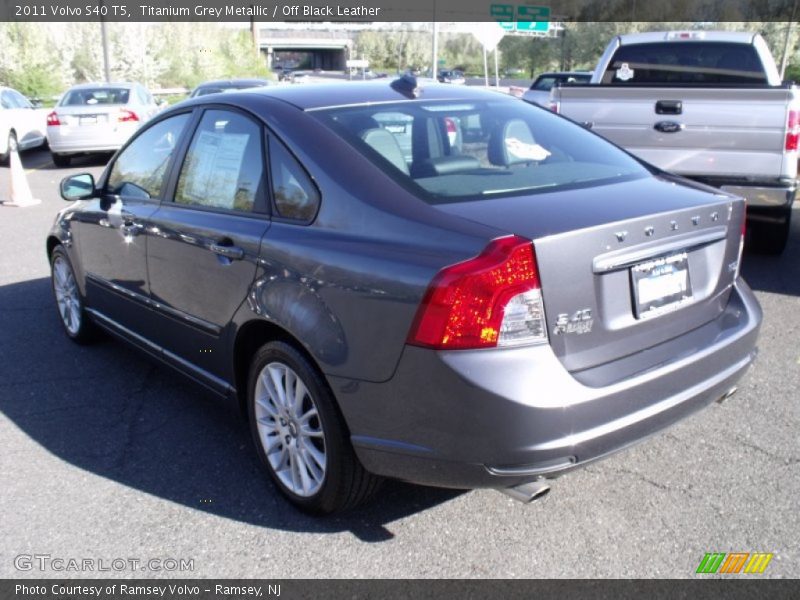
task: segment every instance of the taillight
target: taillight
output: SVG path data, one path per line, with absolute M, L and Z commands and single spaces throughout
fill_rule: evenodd
M 453 134 L 457 133 L 457 128 L 456 124 L 454 120 L 448 117 L 444 119 L 444 123 L 448 134 Z
M 796 110 L 789 110 L 787 121 L 787 129 L 785 141 L 785 151 L 797 151 L 799 146 L 800 132 L 800 111 Z
M 445 268 L 439 272 L 430 285 L 418 310 L 408 338 L 408 344 L 444 350 L 453 349 L 471 349 L 514 346 L 545 342 L 547 338 L 543 300 L 533 244 L 528 240 L 515 236 L 510 236 L 493 240 L 481 254 L 474 258 Z
M 48 114 L 46 122 L 48 126 L 60 126 L 61 124 L 58 115 L 56 111 L 52 111 L 52 112 Z
M 549 101 L 548 106 L 549 110 L 550 110 L 555 113 L 559 113 L 560 111 L 560 103 L 556 101 Z
M 120 122 L 132 122 L 139 121 L 139 119 L 135 112 L 125 109 L 119 111 L 118 120 Z

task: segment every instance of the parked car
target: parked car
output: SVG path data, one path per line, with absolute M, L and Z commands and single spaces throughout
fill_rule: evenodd
M 46 112 L 36 107 L 24 96 L 16 90 L 6 87 L 0 87 L 0 163 L 4 164 L 8 162 L 10 151 L 15 148 L 19 150 L 25 150 L 41 146 L 46 142 Z
M 310 76 L 309 72 L 296 70 L 297 71 L 292 71 L 286 79 L 291 83 L 295 84 L 306 83 L 310 82 Z
M 162 109 L 152 95 L 145 87 L 137 83 L 91 83 L 74 86 L 67 91 L 47 118 L 47 138 L 54 164 L 59 167 L 69 166 L 72 156 L 80 154 L 106 152 L 113 152 L 120 148 L 141 125 Z
M 262 79 L 232 79 L 228 80 L 222 80 L 210 81 L 199 84 L 189 95 L 190 98 L 216 93 L 225 93 L 242 89 L 272 85 L 272 82 Z
M 654 165 L 747 198 L 748 211 L 748 244 L 751 250 L 778 255 L 786 248 L 791 229 L 792 206 L 796 197 L 800 141 L 800 95 L 795 85 L 784 85 L 767 43 L 759 34 L 725 31 L 670 31 L 614 36 L 601 58 L 589 85 L 553 90 L 553 104 L 563 115 L 591 126 L 593 130 Z
M 441 83 L 446 83 L 463 85 L 466 81 L 463 72 L 459 70 L 440 70 L 437 74 L 437 80 Z
M 248 416 L 257 453 L 279 491 L 301 508 L 321 514 L 353 506 L 374 492 L 381 476 L 456 488 L 494 487 L 525 501 L 545 494 L 550 479 L 621 449 L 730 394 L 753 358 L 762 311 L 739 273 L 744 201 L 652 168 L 571 121 L 508 96 L 474 88 L 431 85 L 420 94 L 417 80 L 406 77 L 392 82 L 343 82 L 326 86 L 280 86 L 188 100 L 159 114 L 129 141 L 96 182 L 90 173 L 64 179 L 61 194 L 73 203 L 58 214 L 46 242 L 58 312 L 67 337 L 86 343 L 97 327 L 121 337 L 241 407 Z
M 591 80 L 592 72 L 562 72 L 542 73 L 534 80 L 529 89 L 522 96 L 523 100 L 542 106 L 549 107 L 551 91 L 554 86 L 565 83 L 570 84 L 582 84 L 587 83 Z

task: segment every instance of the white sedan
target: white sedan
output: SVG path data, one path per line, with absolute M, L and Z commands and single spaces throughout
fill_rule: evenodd
M 16 90 L 5 87 L 0 87 L 0 163 L 7 163 L 11 149 L 25 150 L 43 145 L 46 140 L 46 116 L 45 111 L 34 107 L 28 99 Z

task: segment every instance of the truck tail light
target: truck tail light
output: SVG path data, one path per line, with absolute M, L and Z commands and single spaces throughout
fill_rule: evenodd
M 52 112 L 48 114 L 46 120 L 47 126 L 60 126 L 61 124 L 58 115 L 56 111 L 52 111 Z
M 785 151 L 797 151 L 799 146 L 800 134 L 800 111 L 791 109 L 788 113 L 787 122 L 787 128 L 785 142 Z
M 439 272 L 430 284 L 416 315 L 408 337 L 408 344 L 443 350 L 505 347 L 547 342 L 545 315 L 534 248 L 530 241 L 515 235 L 494 240 L 476 257 L 445 268 Z
M 125 109 L 121 109 L 118 115 L 118 122 L 132 122 L 139 121 L 139 118 L 135 112 Z

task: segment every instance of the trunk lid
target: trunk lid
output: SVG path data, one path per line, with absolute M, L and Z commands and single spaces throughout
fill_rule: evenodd
M 725 308 L 738 268 L 740 240 L 745 207 L 743 200 L 703 186 L 680 183 L 667 178 L 647 177 L 620 183 L 525 196 L 440 205 L 441 210 L 534 240 L 551 347 L 570 372 L 592 368 L 636 353 L 690 331 L 717 317 Z

